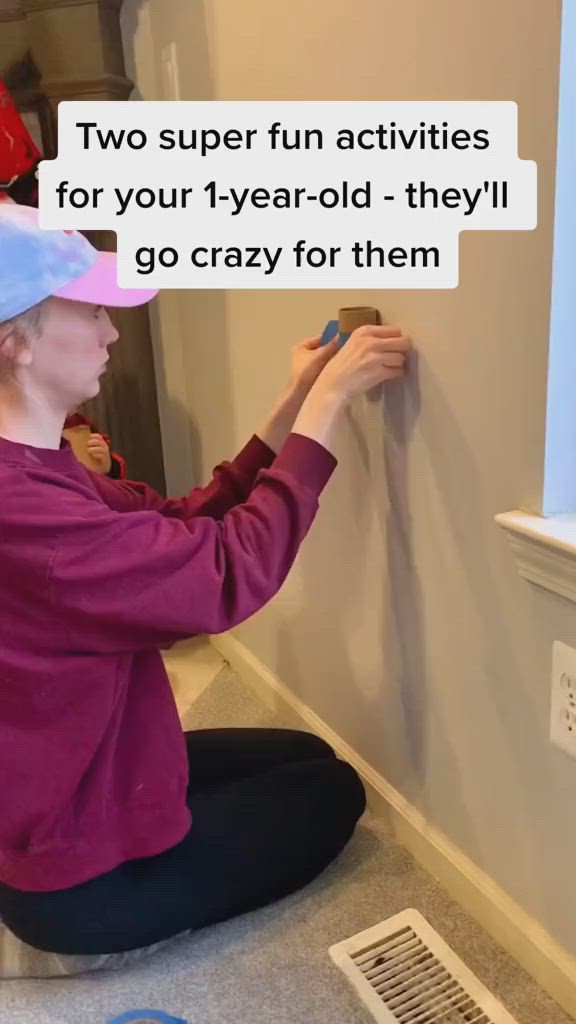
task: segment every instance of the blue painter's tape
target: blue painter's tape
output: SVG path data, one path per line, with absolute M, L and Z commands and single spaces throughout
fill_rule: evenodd
M 168 1015 L 161 1011 L 155 1010 L 133 1010 L 127 1012 L 108 1021 L 108 1024 L 189 1024 L 184 1020 Z
M 325 345 L 332 340 L 334 336 L 338 331 L 338 320 L 330 320 L 325 327 L 321 337 L 321 345 Z
M 337 334 L 339 325 L 337 320 L 332 320 L 327 323 L 321 336 L 321 346 L 325 345 L 333 339 L 335 334 Z M 342 346 L 349 338 L 350 334 L 345 332 L 339 332 L 339 345 Z

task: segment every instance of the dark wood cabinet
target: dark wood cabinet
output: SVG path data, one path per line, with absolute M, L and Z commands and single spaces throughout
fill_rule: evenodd
M 35 142 L 41 135 L 43 156 L 56 156 L 58 103 L 63 99 L 111 100 L 128 99 L 134 84 L 126 77 L 119 20 L 121 0 L 0 0 L 0 75 L 35 133 Z M 125 457 L 130 477 L 145 481 L 164 494 L 165 482 L 152 341 L 147 306 L 134 309 L 111 310 L 110 314 L 120 334 L 120 342 L 112 347 L 110 368 L 102 383 L 102 393 L 83 409 L 111 437 L 114 447 Z M 88 238 L 99 248 L 113 250 L 116 242 L 114 232 L 86 232 Z

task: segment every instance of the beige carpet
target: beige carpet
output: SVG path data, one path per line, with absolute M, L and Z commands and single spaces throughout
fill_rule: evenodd
M 189 937 L 180 938 L 148 958 L 112 973 L 101 972 L 71 979 L 2 982 L 0 1002 L 0 1024 L 105 1024 L 111 1017 L 133 1008 L 158 1009 L 196 1024 L 360 1024 L 369 1020 L 358 1001 L 327 956 L 329 946 L 404 909 L 414 906 L 430 921 L 476 974 L 494 991 L 521 1024 L 569 1024 L 569 1019 L 499 947 L 451 901 L 441 887 L 392 841 L 380 823 L 367 816 L 346 852 L 330 870 L 304 891 L 274 906 Z M 202 685 L 195 686 L 193 705 L 187 709 L 186 679 L 180 675 L 179 707 L 183 708 L 185 728 L 279 724 L 228 668 L 213 678 L 218 662 L 204 663 Z

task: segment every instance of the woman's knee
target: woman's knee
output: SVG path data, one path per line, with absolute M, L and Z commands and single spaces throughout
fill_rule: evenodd
M 336 759 L 335 753 L 328 743 L 315 734 L 304 731 L 294 730 L 288 730 L 284 732 L 285 739 L 289 741 L 292 749 L 292 753 L 295 760 L 307 761 L 321 759 Z
M 366 799 L 364 787 L 358 773 L 346 762 L 335 758 L 311 761 L 301 768 L 306 769 L 308 799 L 315 808 L 316 821 L 323 820 L 323 826 L 338 833 L 350 833 L 366 809 Z
M 299 759 L 314 762 L 324 761 L 321 769 L 328 779 L 334 802 L 335 813 L 339 813 L 356 823 L 366 809 L 366 796 L 364 786 L 356 770 L 347 762 L 338 759 L 332 747 L 325 741 L 315 734 L 295 731 L 291 733 L 294 742 L 298 749 Z
M 354 768 L 346 762 L 338 760 L 335 765 L 339 796 L 346 811 L 356 823 L 366 810 L 366 796 L 365 789 L 360 777 Z

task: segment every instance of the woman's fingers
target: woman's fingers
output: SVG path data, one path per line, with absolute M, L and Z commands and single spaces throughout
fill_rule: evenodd
M 406 356 L 402 353 L 394 352 L 385 353 L 382 361 L 382 365 L 393 367 L 404 367 L 406 360 Z M 379 362 L 381 358 L 379 355 Z
M 371 349 L 378 352 L 387 352 L 391 351 L 402 352 L 408 352 L 411 347 L 411 341 L 409 337 L 405 335 L 401 335 L 393 338 L 370 338 L 369 345 Z
M 364 325 L 356 329 L 354 333 L 364 335 L 372 335 L 384 339 L 402 336 L 403 332 L 401 327 L 397 325 Z
M 320 347 L 321 339 L 321 335 L 317 335 L 303 340 L 300 344 L 301 347 L 308 350 L 312 350 L 316 349 Z

